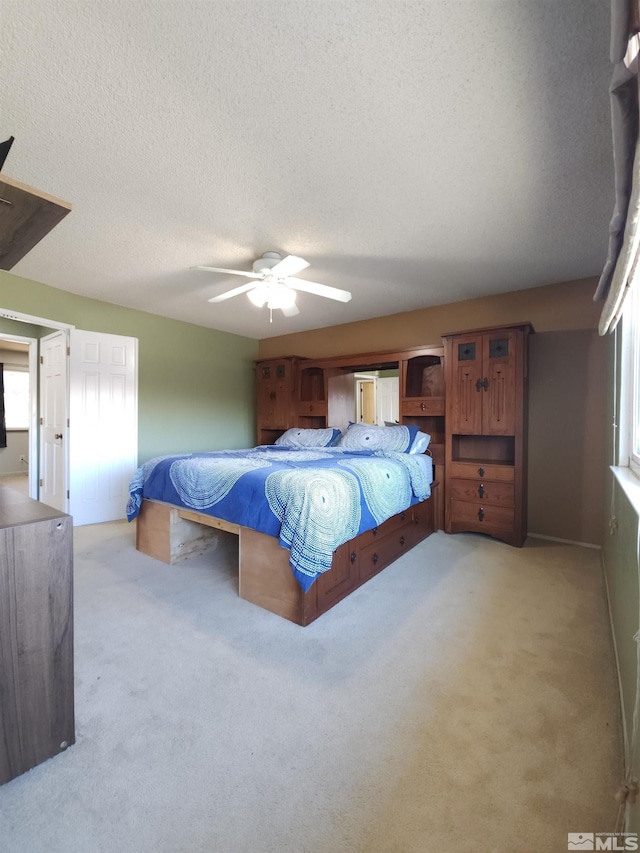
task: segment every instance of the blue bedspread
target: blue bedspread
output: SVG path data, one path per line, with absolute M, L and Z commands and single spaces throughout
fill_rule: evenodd
M 337 448 L 298 450 L 273 446 L 261 446 L 247 450 L 223 451 L 154 458 L 138 469 L 131 482 L 127 514 L 130 521 L 138 515 L 143 497 L 195 510 L 274 536 L 282 546 L 290 550 L 290 563 L 301 588 L 306 591 L 320 574 L 330 568 L 334 550 L 340 545 L 430 495 L 432 469 L 430 457 L 385 451 L 348 452 Z

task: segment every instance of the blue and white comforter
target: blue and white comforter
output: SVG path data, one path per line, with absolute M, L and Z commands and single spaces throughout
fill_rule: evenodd
M 274 536 L 282 546 L 290 550 L 290 563 L 301 588 L 306 591 L 320 574 L 331 567 L 333 553 L 338 546 L 412 505 L 429 497 L 432 478 L 431 457 L 419 454 L 413 455 L 388 451 L 345 451 L 338 448 L 299 450 L 273 446 L 261 446 L 247 450 L 225 451 L 154 458 L 138 469 L 131 482 L 127 514 L 130 521 L 138 515 L 143 497 L 195 510 Z

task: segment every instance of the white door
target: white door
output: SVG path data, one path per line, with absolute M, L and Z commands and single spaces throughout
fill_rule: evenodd
M 70 512 L 76 526 L 125 518 L 129 482 L 137 466 L 137 339 L 129 337 L 72 329 L 70 343 Z
M 399 377 L 385 377 L 377 379 L 376 398 L 376 421 L 380 426 L 387 422 L 398 423 L 399 417 Z
M 59 331 L 40 339 L 40 466 L 40 483 L 39 500 L 63 512 L 67 512 L 66 455 L 68 446 L 67 423 L 67 337 L 65 331 Z

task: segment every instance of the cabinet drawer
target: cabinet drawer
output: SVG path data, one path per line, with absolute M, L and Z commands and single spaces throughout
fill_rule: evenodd
M 383 539 L 386 535 L 391 534 L 403 527 L 411 523 L 412 517 L 412 507 L 392 517 L 376 527 L 361 534 L 359 541 L 360 547 L 366 547 Z
M 423 397 L 419 398 L 403 399 L 401 403 L 401 415 L 406 416 L 433 415 L 444 415 L 445 411 L 445 402 L 444 397 Z
M 453 523 L 460 522 L 473 524 L 475 529 L 481 529 L 483 525 L 489 527 L 510 528 L 514 526 L 514 508 L 504 506 L 497 506 L 481 503 L 473 503 L 454 499 L 450 501 L 451 519 Z
M 480 505 L 487 504 L 514 507 L 514 485 L 509 483 L 463 479 L 451 479 L 450 484 L 450 495 L 452 499 L 474 502 Z
M 514 480 L 514 467 L 510 465 L 498 465 L 489 463 L 475 462 L 462 462 L 452 461 L 450 473 L 452 477 L 472 479 L 477 481 L 486 480 L 512 483 Z
M 327 411 L 327 405 L 326 401 L 303 401 L 298 404 L 298 413 L 301 415 L 326 415 Z

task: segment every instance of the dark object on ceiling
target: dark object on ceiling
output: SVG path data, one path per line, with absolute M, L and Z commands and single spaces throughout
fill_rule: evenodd
M 14 137 L 10 136 L 5 142 L 0 143 L 0 170 L 2 170 L 5 161 L 11 147 L 14 141 Z

